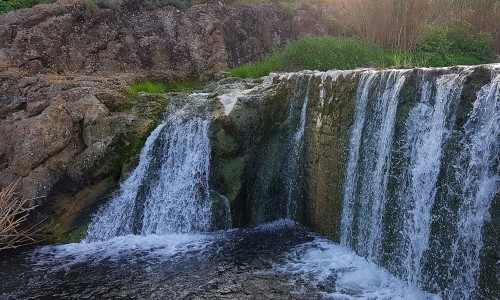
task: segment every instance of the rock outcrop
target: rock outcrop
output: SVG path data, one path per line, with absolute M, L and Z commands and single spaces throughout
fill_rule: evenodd
M 3 91 L 8 91 L 0 96 L 0 185 L 5 186 L 21 177 L 20 192 L 40 206 L 36 218 L 49 217 L 50 229 L 61 233 L 75 226 L 76 212 L 93 205 L 99 199 L 106 196 L 115 189 L 127 163 L 134 163 L 134 158 L 142 147 L 143 142 L 163 115 L 167 100 L 163 95 L 141 95 L 132 97 L 125 94 L 126 80 L 122 78 L 71 77 L 42 75 L 24 77 L 11 75 L 0 77 Z
M 181 78 L 192 77 L 209 78 L 218 71 L 259 59 L 272 50 L 283 46 L 285 42 L 305 33 L 326 33 L 329 29 L 303 11 L 296 16 L 285 16 L 275 4 L 253 7 L 233 7 L 226 5 L 203 4 L 181 9 L 171 6 L 163 6 L 152 0 L 143 1 L 133 0 L 108 0 L 62 1 L 51 4 L 39 5 L 32 9 L 16 11 L 0 17 L 0 66 L 18 68 L 31 74 L 51 72 L 60 74 L 69 72 L 83 74 L 127 72 L 143 73 L 164 78 Z

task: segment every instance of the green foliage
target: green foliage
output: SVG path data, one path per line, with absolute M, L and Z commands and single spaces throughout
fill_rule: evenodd
M 202 82 L 194 80 L 185 80 L 183 81 L 172 81 L 165 83 L 157 83 L 148 81 L 140 82 L 135 84 L 129 88 L 128 93 L 131 97 L 137 95 L 137 93 L 142 92 L 154 94 L 161 94 L 167 92 L 186 92 L 203 87 L 204 85 Z
M 264 76 L 268 74 L 273 71 L 282 70 L 282 54 L 274 54 L 262 60 L 262 62 L 254 64 L 248 64 L 241 66 L 235 68 L 230 71 L 231 76 L 243 78 L 256 78 Z
M 388 52 L 383 48 L 372 43 L 353 38 L 321 37 L 304 36 L 298 40 L 288 44 L 283 53 L 283 61 L 285 69 L 290 70 L 298 70 L 305 69 L 325 71 L 331 69 L 352 69 L 360 67 L 386 67 L 391 65 L 391 58 Z
M 385 68 L 385 67 L 408 68 L 417 66 L 422 67 L 436 67 L 456 65 L 467 65 L 491 63 L 493 59 L 492 50 L 492 40 L 490 36 L 483 34 L 470 34 L 471 26 L 466 23 L 461 23 L 451 26 L 427 26 L 424 41 L 417 45 L 417 51 L 412 53 L 399 51 L 395 52 L 372 43 L 354 38 L 324 37 L 305 36 L 288 44 L 282 52 L 273 54 L 257 64 L 248 64 L 230 70 L 231 76 L 246 78 L 255 78 L 264 76 L 273 71 L 295 71 L 304 69 L 325 71 L 332 69 L 353 69 L 363 67 Z
M 417 45 L 415 55 L 425 66 L 437 67 L 453 65 L 465 65 L 491 63 L 493 60 L 492 50 L 493 40 L 488 34 L 471 34 L 472 26 L 468 23 L 462 22 L 447 26 L 435 25 L 427 25 L 423 27 L 423 32 L 424 40 Z
M 154 83 L 146 81 L 147 82 L 143 82 L 137 83 L 130 87 L 128 91 L 128 94 L 132 96 L 137 95 L 137 93 L 141 92 L 157 94 L 160 93 L 164 93 L 166 90 L 166 86 L 160 83 Z
M 6 0 L 8 1 L 3 0 L 5 1 L 0 1 L 0 15 L 2 15 L 8 13 L 8 12 L 20 9 L 33 7 L 37 4 L 44 2 L 45 1 L 37 0 Z
M 325 71 L 331 69 L 352 69 L 360 67 L 385 67 L 394 65 L 392 54 L 383 48 L 368 42 L 362 41 L 354 38 L 320 37 L 305 36 L 296 41 L 289 43 L 281 53 L 276 53 L 256 64 L 247 64 L 230 70 L 231 76 L 246 78 L 254 78 L 264 76 L 273 71 L 292 71 L 305 69 Z

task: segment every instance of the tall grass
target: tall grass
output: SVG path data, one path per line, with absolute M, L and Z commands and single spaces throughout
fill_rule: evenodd
M 389 52 L 383 48 L 370 42 L 364 41 L 354 38 L 324 37 L 303 36 L 300 40 L 289 43 L 283 52 L 282 62 L 283 66 L 286 70 L 298 70 L 305 69 L 325 71 L 331 69 L 354 69 L 360 67 L 385 67 L 390 66 L 392 62 Z
M 52 3 L 56 1 L 57 0 L 0 0 L 0 16 L 7 13 L 11 11 L 17 10 L 19 9 L 30 8 L 38 4 L 45 3 Z
M 393 65 L 392 53 L 379 46 L 372 43 L 353 38 L 327 37 L 319 37 L 305 36 L 295 41 L 290 42 L 282 52 L 273 54 L 259 63 L 248 64 L 230 70 L 230 74 L 235 77 L 254 78 L 264 76 L 273 71 L 295 71 L 304 69 L 325 71 L 331 69 L 353 69 L 361 67 L 387 67 Z
M 40 2 L 41 1 L 35 0 L 7 0 L 5 1 L 0 1 L 0 15 L 2 15 L 15 10 L 32 7 Z
M 231 75 L 236 77 L 253 78 L 264 76 L 273 71 L 296 71 L 306 69 L 324 71 L 332 69 L 338 69 L 342 70 L 366 67 L 380 68 L 393 67 L 399 68 L 422 67 L 439 67 L 455 65 L 469 65 L 489 63 L 493 62 L 492 47 L 492 40 L 490 36 L 482 34 L 472 34 L 470 25 L 466 23 L 459 23 L 449 26 L 441 26 L 435 25 L 425 27 L 426 32 L 424 41 L 416 45 L 414 51 L 392 50 L 373 43 L 355 38 L 305 36 L 288 44 L 282 52 L 272 54 L 259 63 L 248 64 L 230 70 Z
M 243 78 L 256 78 L 264 76 L 270 73 L 270 72 L 283 69 L 283 59 L 282 54 L 274 54 L 266 58 L 262 61 L 260 63 L 248 64 L 237 67 L 231 70 L 230 71 L 231 76 Z
M 167 90 L 166 89 L 164 85 L 160 83 L 154 83 L 148 81 L 144 82 L 136 83 L 129 88 L 128 93 L 129 95 L 134 96 L 138 94 L 139 92 L 152 93 L 163 93 Z

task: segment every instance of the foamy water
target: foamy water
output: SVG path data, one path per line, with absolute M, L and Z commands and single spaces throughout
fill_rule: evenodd
M 305 283 L 316 287 L 321 295 L 330 299 L 400 299 L 410 300 L 433 299 L 442 299 L 437 295 L 429 294 L 407 284 L 384 269 L 356 254 L 351 250 L 325 239 L 317 237 L 314 241 L 297 246 L 287 254 L 285 263 L 275 265 L 274 270 L 279 273 L 299 275 L 302 281 L 291 281 L 290 285 L 294 285 L 299 294 L 302 289 L 301 285 Z

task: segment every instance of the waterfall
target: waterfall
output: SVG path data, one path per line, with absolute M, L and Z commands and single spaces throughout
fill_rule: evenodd
M 388 167 L 390 156 L 396 109 L 398 104 L 399 93 L 405 81 L 404 71 L 391 71 L 382 73 L 373 73 L 363 77 L 366 86 L 360 86 L 359 99 L 355 102 L 362 107 L 356 107 L 355 127 L 350 152 L 348 171 L 346 181 L 344 204 L 347 210 L 342 214 L 346 218 L 343 222 L 343 241 L 345 246 L 350 246 L 361 255 L 376 261 L 380 253 L 380 243 L 382 231 L 382 220 L 386 199 L 386 194 L 388 178 Z M 375 97 L 370 102 L 370 91 L 373 87 L 375 82 Z M 367 133 L 362 137 L 363 132 Z
M 118 195 L 95 216 L 88 229 L 87 241 L 99 241 L 122 235 L 133 234 L 143 235 L 197 232 L 211 230 L 212 218 L 212 211 L 211 192 L 209 188 L 210 142 L 208 137 L 209 121 L 196 112 L 196 108 L 183 108 L 176 110 L 161 124 L 152 132 L 141 152 L 138 166 L 121 185 Z M 190 96 L 198 101 L 206 99 L 206 95 L 196 94 Z
M 476 297 L 482 249 L 482 229 L 485 222 L 489 220 L 491 203 L 499 191 L 500 89 L 500 75 L 494 75 L 491 83 L 483 87 L 478 94 L 471 113 L 464 120 L 459 122 L 458 107 L 464 85 L 472 71 L 466 67 L 455 71 L 446 70 L 438 74 L 423 69 L 411 75 L 408 71 L 362 71 L 357 92 L 344 189 L 341 236 L 341 244 L 354 250 L 360 255 L 383 266 L 413 286 L 438 292 L 448 299 L 468 299 Z M 401 96 L 406 77 L 414 76 L 416 89 L 412 96 Z
M 296 85 L 296 89 L 290 103 L 287 120 L 290 124 L 291 136 L 289 148 L 289 159 L 286 170 L 286 188 L 287 192 L 286 217 L 290 219 L 293 219 L 296 212 L 298 197 L 301 197 L 300 192 L 300 183 L 303 179 L 302 170 L 301 170 L 304 146 L 304 136 L 306 125 L 310 91 L 312 75 L 309 75 L 305 81 L 305 93 L 303 88 L 304 84 L 297 77 Z M 298 121 L 296 117 L 298 112 L 300 112 Z M 302 100 L 302 105 L 300 105 L 300 100 Z
M 456 167 L 455 177 L 460 188 L 459 193 L 464 197 L 459 209 L 457 229 L 458 234 L 452 244 L 450 260 L 451 269 L 449 273 L 454 279 L 446 292 L 446 296 L 451 299 L 469 298 L 475 289 L 480 267 L 480 253 L 483 246 L 482 235 L 483 223 L 490 218 L 489 210 L 495 194 L 499 192 L 500 178 L 499 171 L 500 143 L 500 74 L 490 84 L 484 87 L 479 93 L 472 112 L 465 126 L 465 134 L 460 143 L 461 151 L 454 163 Z
M 399 173 L 396 180 L 398 187 L 395 192 L 395 196 L 398 200 L 398 208 L 405 212 L 399 246 L 395 251 L 395 255 L 401 259 L 403 277 L 412 285 L 418 285 L 421 278 L 422 261 L 424 253 L 427 249 L 430 236 L 431 212 L 434 202 L 436 190 L 436 185 L 441 165 L 442 151 L 443 144 L 449 135 L 451 128 L 447 128 L 446 123 L 447 117 L 452 111 L 450 107 L 451 102 L 459 97 L 467 73 L 460 74 L 449 74 L 438 77 L 432 82 L 422 80 L 421 99 L 410 111 L 406 120 L 405 133 L 401 142 L 402 146 L 401 155 L 407 158 L 405 162 L 397 166 L 402 169 Z

